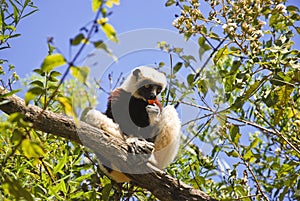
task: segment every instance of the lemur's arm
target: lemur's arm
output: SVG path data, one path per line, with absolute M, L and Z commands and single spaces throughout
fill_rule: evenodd
M 177 154 L 180 145 L 181 125 L 177 112 L 173 105 L 169 105 L 162 109 L 162 112 L 157 116 L 153 115 L 153 110 L 150 110 L 149 107 L 156 107 L 151 105 L 146 107 L 149 114 L 151 124 L 153 122 L 157 128 L 156 130 L 157 134 L 154 144 L 154 150 L 149 160 L 153 164 L 160 169 L 164 169 L 166 167 L 173 161 Z

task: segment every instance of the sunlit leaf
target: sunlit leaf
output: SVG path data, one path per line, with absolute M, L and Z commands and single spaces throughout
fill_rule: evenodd
M 43 94 L 44 92 L 43 88 L 42 88 L 38 86 L 34 87 L 28 90 L 25 95 L 24 100 L 25 98 L 25 103 L 27 104 L 32 100 L 33 100 L 38 96 Z
M 39 86 L 37 87 L 43 88 L 44 86 L 43 82 L 39 80 L 35 80 L 31 82 L 30 85 Z
M 227 155 L 231 157 L 235 157 L 235 158 L 239 157 L 239 155 L 235 150 L 231 150 L 233 151 L 226 152 Z
M 102 4 L 102 0 L 92 0 L 92 9 L 94 12 L 98 11 L 98 10 Z
M 244 159 L 247 161 L 248 161 L 253 157 L 253 153 L 251 149 L 247 151 L 244 155 Z
M 113 5 L 119 5 L 120 4 L 119 0 L 107 0 L 106 2 L 106 6 L 110 7 L 109 8 L 113 7 Z
M 24 139 L 22 142 L 21 146 L 25 156 L 28 158 L 37 158 L 37 159 L 44 156 L 45 154 L 45 153 L 40 145 L 36 143 L 31 141 L 28 139 Z
M 216 64 L 221 60 L 223 60 L 223 58 L 226 59 L 223 57 L 226 57 L 229 51 L 228 52 L 228 48 L 229 47 L 225 46 L 224 47 L 219 49 L 213 58 L 214 63 Z
M 101 25 L 101 28 L 105 34 L 108 39 L 112 40 L 112 41 L 117 43 L 118 41 L 116 34 L 116 32 L 114 28 L 111 24 L 107 23 L 105 23 Z
M 74 117 L 76 117 L 74 109 L 72 105 L 72 101 L 66 97 L 58 97 L 57 99 L 63 107 L 66 114 L 66 115 Z
M 70 71 L 73 77 L 77 79 L 79 81 L 84 84 L 87 84 L 89 73 L 89 67 L 78 67 L 72 66 L 70 69 Z
M 65 58 L 60 54 L 51 54 L 53 55 L 48 55 L 44 60 L 42 64 L 42 65 L 41 69 L 45 72 L 49 72 L 55 68 L 59 66 L 64 65 L 66 62 Z
M 0 94 L 0 98 L 4 98 L 12 96 L 12 95 L 17 93 L 18 92 L 22 90 L 20 89 L 16 89 L 18 90 L 13 90 L 7 93 Z
M 67 163 L 68 155 L 65 153 L 63 157 L 62 156 L 61 160 L 59 160 L 58 164 L 54 167 L 53 171 L 55 174 L 59 172 L 63 174 L 63 171 L 61 171 L 62 169 L 65 165 Z

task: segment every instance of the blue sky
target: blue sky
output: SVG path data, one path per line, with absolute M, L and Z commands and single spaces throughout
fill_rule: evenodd
M 64 55 L 68 58 L 69 54 L 69 39 L 75 36 L 79 33 L 79 29 L 84 26 L 94 18 L 94 14 L 91 10 L 91 0 L 53 0 L 51 1 L 35 1 L 39 11 L 23 20 L 17 28 L 17 32 L 22 34 L 21 37 L 14 39 L 10 41 L 12 48 L 1 52 L 3 58 L 7 59 L 16 66 L 17 73 L 22 77 L 31 72 L 34 68 L 38 68 L 47 54 L 47 46 L 46 42 L 48 37 L 54 37 L 55 44 Z M 168 7 L 164 7 L 165 1 L 133 0 L 121 0 L 120 5 L 113 8 L 113 15 L 109 16 L 109 21 L 115 28 L 118 34 L 138 29 L 149 28 L 159 28 L 178 32 L 172 25 L 176 13 L 180 13 L 179 8 L 174 6 Z M 300 5 L 299 0 L 289 0 L 293 5 Z M 298 48 L 300 42 L 300 38 L 298 35 L 295 40 Z M 202 3 L 202 9 L 205 13 L 205 3 Z M 105 38 L 104 34 L 99 32 L 100 37 Z
M 43 59 L 47 54 L 47 44 L 46 42 L 48 37 L 54 37 L 55 45 L 59 47 L 60 51 L 67 56 L 69 52 L 69 39 L 77 35 L 80 29 L 93 19 L 95 14 L 91 11 L 91 2 L 87 0 L 53 0 L 51 1 L 35 1 L 35 5 L 39 8 L 39 11 L 24 19 L 17 28 L 17 32 L 22 34 L 21 37 L 14 39 L 10 41 L 12 48 L 1 52 L 2 57 L 6 58 L 15 65 L 18 73 L 22 77 L 32 71 L 32 69 L 39 67 Z M 109 21 L 115 28 L 118 34 L 124 32 L 142 28 L 163 28 L 176 31 L 171 24 L 174 18 L 174 14 L 179 10 L 175 7 L 164 7 L 164 1 L 130 0 L 122 0 L 120 6 L 113 7 L 113 15 L 111 15 Z M 100 31 L 103 39 L 106 38 Z

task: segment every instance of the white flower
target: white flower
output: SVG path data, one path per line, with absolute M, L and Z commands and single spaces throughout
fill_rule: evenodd
M 282 4 L 277 4 L 279 5 L 276 5 L 275 9 L 281 12 L 282 13 L 286 13 L 287 12 L 286 7 L 286 6 Z
M 229 26 L 226 24 L 225 24 L 221 27 L 224 29 L 225 29 Z

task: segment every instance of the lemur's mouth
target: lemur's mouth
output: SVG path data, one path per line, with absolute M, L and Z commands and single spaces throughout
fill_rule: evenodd
M 148 105 L 149 104 L 153 105 L 156 101 L 156 99 L 148 99 L 147 103 L 148 101 Z

